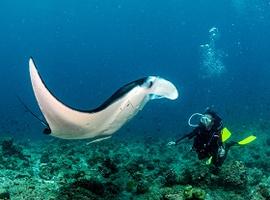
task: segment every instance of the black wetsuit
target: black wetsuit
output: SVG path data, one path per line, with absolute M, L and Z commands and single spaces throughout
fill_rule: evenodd
M 224 161 L 226 156 L 225 157 L 226 153 L 222 157 L 219 151 L 221 149 L 225 150 L 222 140 L 221 132 L 223 128 L 223 126 L 222 119 L 214 112 L 208 111 L 204 114 L 209 114 L 213 117 L 214 121 L 214 123 L 210 130 L 208 130 L 201 124 L 197 127 L 190 133 L 185 136 L 184 137 L 189 137 L 187 138 L 192 139 L 194 136 L 193 148 L 197 153 L 199 160 L 212 157 L 212 164 L 216 167 L 218 167 L 222 165 Z M 182 138 L 176 141 L 176 144 L 180 142 L 181 141 L 183 137 Z

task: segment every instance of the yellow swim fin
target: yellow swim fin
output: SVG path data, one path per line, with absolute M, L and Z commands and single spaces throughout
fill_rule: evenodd
M 210 165 L 212 162 L 212 156 L 206 161 L 206 165 Z
M 228 140 L 231 136 L 231 133 L 225 126 L 222 130 L 222 142 L 224 142 Z M 256 139 L 256 136 L 252 135 L 250 135 L 250 136 L 238 142 L 239 145 L 244 145 L 248 144 L 252 142 Z M 206 165 L 210 165 L 212 162 L 213 157 L 211 156 L 208 160 L 207 158 Z
M 231 136 L 231 133 L 225 126 L 222 130 L 222 142 L 224 142 L 228 140 Z
M 252 135 L 238 142 L 239 145 L 244 145 L 248 144 L 252 142 L 256 139 L 256 136 Z

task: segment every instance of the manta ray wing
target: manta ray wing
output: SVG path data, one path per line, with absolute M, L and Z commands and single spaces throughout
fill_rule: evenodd
M 86 128 L 86 124 L 94 118 L 96 114 L 95 113 L 91 114 L 86 112 L 82 112 L 72 109 L 65 105 L 52 95 L 52 93 L 48 90 L 46 86 L 42 80 L 35 66 L 33 59 L 30 59 L 29 64 L 30 75 L 33 89 L 36 98 L 39 106 L 45 118 L 49 125 L 53 135 L 56 136 L 66 138 L 81 138 L 90 131 Z M 96 135 L 93 135 L 94 138 Z M 92 130 L 93 132 L 96 130 Z

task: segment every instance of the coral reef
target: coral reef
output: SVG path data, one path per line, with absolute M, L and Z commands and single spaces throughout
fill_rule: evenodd
M 0 190 L 0 199 L 3 200 L 10 200 L 10 193 L 9 192 L 4 190 Z
M 8 138 L 10 139 L 6 139 L 2 141 L 2 152 L 3 156 L 7 157 L 12 156 L 18 157 L 19 158 L 23 160 L 27 160 L 26 159 L 25 155 L 23 155 L 22 150 L 22 148 L 18 146 L 14 145 L 13 140 L 14 139 Z
M 212 174 L 208 165 L 203 161 L 198 161 L 195 153 L 189 150 L 190 143 L 184 143 L 176 147 L 167 147 L 166 141 L 143 139 L 137 140 L 129 140 L 129 142 L 113 139 L 94 144 L 88 145 L 83 141 L 52 140 L 43 142 L 23 143 L 18 144 L 13 139 L 1 139 L 2 147 L 0 153 L 0 199 L 46 199 L 50 200 L 55 199 L 63 200 L 68 199 L 111 199 L 120 200 L 124 199 L 175 200 L 189 200 L 234 199 L 238 200 L 247 199 L 255 200 L 264 199 L 269 199 L 270 195 L 270 172 L 264 168 L 270 165 L 266 152 L 270 151 L 269 146 L 251 146 L 247 148 L 235 148 L 231 150 L 227 159 L 218 174 Z
M 218 182 L 218 183 L 224 187 L 234 189 L 243 189 L 246 187 L 248 179 L 246 168 L 243 162 L 239 161 L 234 161 L 228 165 L 225 165 L 219 175 Z
M 184 191 L 184 195 L 183 196 L 185 197 L 182 197 L 186 200 L 204 200 L 206 195 L 205 191 L 201 189 L 197 188 L 193 188 L 192 186 L 187 186 Z

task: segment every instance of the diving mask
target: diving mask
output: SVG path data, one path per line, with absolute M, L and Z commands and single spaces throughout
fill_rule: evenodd
M 201 123 L 206 127 L 208 127 L 212 124 L 213 120 L 212 116 L 208 114 L 206 114 L 202 116 L 200 120 Z

